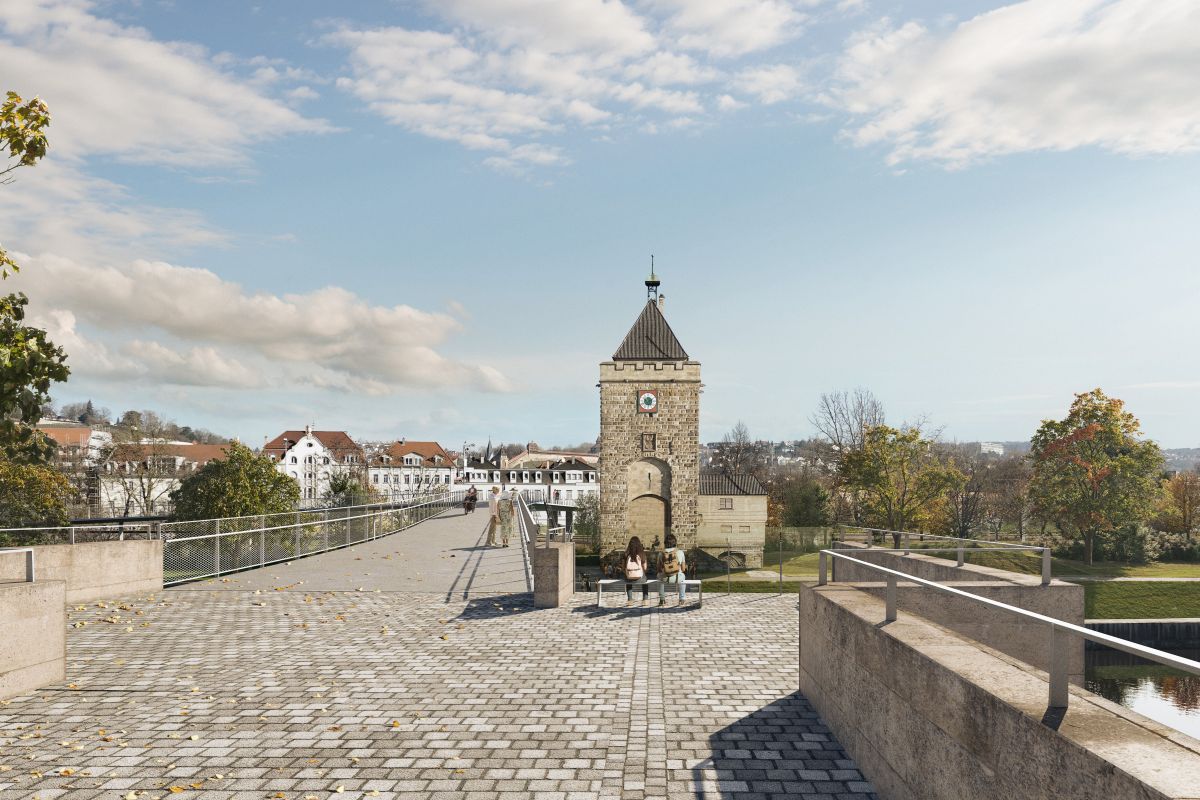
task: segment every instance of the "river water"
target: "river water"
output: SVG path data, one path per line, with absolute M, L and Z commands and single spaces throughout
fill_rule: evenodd
M 1200 676 L 1193 676 L 1116 650 L 1086 650 L 1086 688 L 1160 723 L 1200 739 Z M 1200 661 L 1200 650 L 1196 649 L 1172 650 L 1174 654 Z

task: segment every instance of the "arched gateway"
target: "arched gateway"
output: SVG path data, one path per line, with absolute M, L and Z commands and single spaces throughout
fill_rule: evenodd
M 603 553 L 624 549 L 630 535 L 638 535 L 647 546 L 672 530 L 685 548 L 694 546 L 698 520 L 700 363 L 689 358 L 662 314 L 665 298 L 658 293 L 659 282 L 651 272 L 646 305 L 611 360 L 600 364 L 601 444 L 600 475 L 601 533 Z

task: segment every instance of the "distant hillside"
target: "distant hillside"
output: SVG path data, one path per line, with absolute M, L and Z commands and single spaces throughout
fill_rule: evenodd
M 1179 471 L 1186 471 L 1195 469 L 1200 462 L 1200 448 L 1173 448 L 1169 449 L 1162 449 L 1167 469 Z

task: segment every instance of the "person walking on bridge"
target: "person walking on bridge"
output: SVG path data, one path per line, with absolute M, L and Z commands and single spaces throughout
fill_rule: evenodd
M 499 487 L 493 486 L 488 500 L 489 510 L 489 519 L 487 529 L 487 535 L 486 546 L 493 547 L 497 545 L 496 538 L 496 531 L 500 524 L 500 491 Z
M 501 542 L 503 547 L 509 547 L 509 543 L 512 531 L 514 512 L 514 498 L 515 492 L 506 489 L 499 494 L 499 520 L 501 528 Z

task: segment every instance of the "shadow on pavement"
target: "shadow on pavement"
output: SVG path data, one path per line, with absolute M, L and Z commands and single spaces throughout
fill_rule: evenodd
M 531 612 L 536 610 L 533 605 L 532 595 L 526 594 L 500 594 L 491 596 L 470 598 L 456 619 L 486 620 Z
M 840 798 L 846 800 L 879 800 L 872 788 L 803 695 L 795 693 L 774 702 L 720 730 L 710 736 L 711 758 L 696 765 L 691 772 L 696 786 L 695 797 L 704 799 L 780 796 Z

